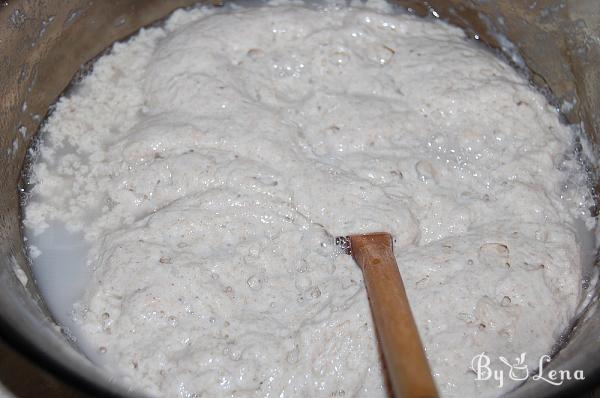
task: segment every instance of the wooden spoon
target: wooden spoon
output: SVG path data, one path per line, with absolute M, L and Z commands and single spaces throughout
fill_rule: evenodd
M 412 314 L 398 267 L 393 252 L 393 239 L 389 233 L 372 233 L 363 235 L 355 235 L 335 239 L 355 260 L 362 269 L 375 325 L 394 395 L 398 398 L 431 398 L 438 397 L 437 391 L 419 334 Z

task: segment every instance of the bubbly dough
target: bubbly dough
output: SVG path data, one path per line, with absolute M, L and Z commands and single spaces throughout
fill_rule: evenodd
M 440 392 L 447 397 L 494 396 L 501 392 L 493 382 L 476 382 L 470 368 L 473 356 L 482 352 L 513 358 L 525 352 L 532 368 L 541 354 L 549 352 L 575 311 L 581 292 L 581 263 L 575 226 L 581 222 L 594 226 L 586 206 L 591 202 L 582 168 L 572 155 L 574 134 L 558 121 L 556 111 L 513 69 L 489 51 L 471 42 L 458 28 L 393 12 L 385 3 L 371 2 L 354 6 L 274 4 L 220 11 L 204 8 L 175 12 L 162 27 L 147 28 L 97 61 L 91 74 L 60 100 L 48 121 L 33 179 L 36 184 L 26 212 L 26 226 L 38 233 L 55 221 L 84 233 L 91 246 L 87 261 L 94 275 L 75 311 L 82 330 L 105 364 L 135 386 L 156 395 L 188 397 L 383 397 L 386 393 L 377 343 L 361 272 L 349 256 L 342 255 L 332 246 L 332 236 L 383 230 L 394 234 L 396 255 Z

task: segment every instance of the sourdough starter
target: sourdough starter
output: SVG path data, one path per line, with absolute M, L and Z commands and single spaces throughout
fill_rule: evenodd
M 93 71 L 59 102 L 47 123 L 31 179 L 34 184 L 25 219 L 37 274 L 86 275 L 84 288 L 63 284 L 62 315 L 76 339 L 97 362 L 131 385 L 155 395 L 190 397 L 382 397 L 386 395 L 382 364 L 360 269 L 332 245 L 333 236 L 388 230 L 395 238 L 396 256 L 440 393 L 449 397 L 494 396 L 516 384 L 507 379 L 503 390 L 494 381 L 476 381 L 470 361 L 484 351 L 499 369 L 498 355 L 513 359 L 525 351 L 528 366 L 536 368 L 539 356 L 549 352 L 574 315 L 582 293 L 581 239 L 575 231 L 593 227 L 585 172 L 574 154 L 575 134 L 559 122 L 556 110 L 506 63 L 450 25 L 395 13 L 386 3 L 370 2 L 336 6 L 284 3 L 219 10 L 203 8 L 175 12 L 162 26 L 145 29 L 125 43 L 118 43 L 94 65 Z M 70 270 L 60 272 L 43 256 L 54 249 L 61 235 L 77 249 L 69 256 Z

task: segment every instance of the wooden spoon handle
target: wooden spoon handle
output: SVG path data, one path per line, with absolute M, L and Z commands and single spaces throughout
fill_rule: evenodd
M 401 276 L 393 252 L 393 243 L 391 235 L 386 233 L 359 235 L 350 236 L 351 254 L 362 269 L 376 329 L 394 394 L 398 398 L 428 398 L 439 397 L 436 388 L 409 304 Z

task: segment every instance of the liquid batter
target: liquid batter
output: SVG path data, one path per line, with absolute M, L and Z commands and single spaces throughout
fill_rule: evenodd
M 203 8 L 175 12 L 163 26 L 146 29 L 95 62 L 93 71 L 58 103 L 47 123 L 31 179 L 34 186 L 25 219 L 37 276 L 53 270 L 46 254 L 56 249 L 50 235 L 77 239 L 71 260 L 86 278 L 84 290 L 57 307 L 77 338 L 102 365 L 137 388 L 159 396 L 200 397 L 384 397 L 386 393 L 380 355 L 360 269 L 332 245 L 332 236 L 386 230 L 395 236 L 395 253 L 440 393 L 449 397 L 495 396 L 516 384 L 507 379 L 503 390 L 492 381 L 476 381 L 471 366 L 472 357 L 485 351 L 499 368 L 498 355 L 513 359 L 526 351 L 528 365 L 534 370 L 540 355 L 549 352 L 574 315 L 582 294 L 581 244 L 576 230 L 594 228 L 586 173 L 574 155 L 575 133 L 559 122 L 556 110 L 505 62 L 468 39 L 461 30 L 444 24 L 394 12 L 389 5 L 375 1 L 347 6 L 282 3 L 218 10 Z

